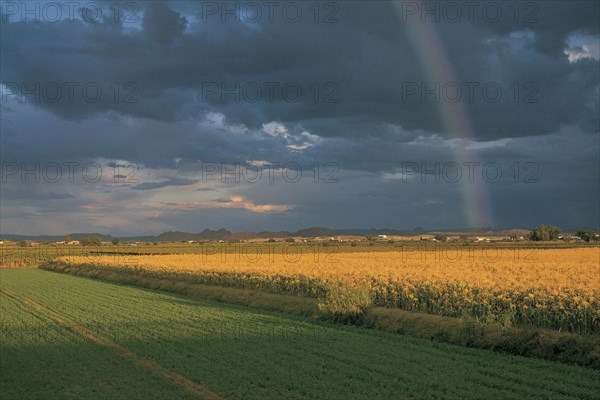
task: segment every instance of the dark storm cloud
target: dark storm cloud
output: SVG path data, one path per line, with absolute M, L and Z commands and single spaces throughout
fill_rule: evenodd
M 181 37 L 187 25 L 187 20 L 177 12 L 171 9 L 166 2 L 149 2 L 146 7 L 142 23 L 142 26 L 147 35 L 160 42 L 167 43 L 177 38 Z
M 575 33 L 594 35 L 598 35 L 599 31 L 598 17 L 600 13 L 600 4 L 596 1 L 576 0 L 574 1 L 566 1 L 532 2 L 522 8 L 519 16 L 520 24 L 514 24 L 514 18 L 506 18 L 493 25 L 497 34 L 506 34 L 518 27 L 525 29 L 533 27 L 536 37 L 533 45 L 537 51 L 559 59 L 563 54 L 564 46 L 569 35 Z M 531 20 L 530 24 L 523 22 Z
M 419 58 L 420 47 L 430 46 L 427 42 L 410 42 L 410 31 L 418 21 L 403 22 L 401 7 L 392 3 L 339 3 L 338 23 L 316 25 L 308 15 L 295 25 L 279 18 L 272 23 L 235 23 L 230 19 L 223 24 L 219 15 L 205 16 L 201 3 L 139 2 L 141 21 L 139 25 L 116 24 L 111 20 L 93 24 L 78 20 L 36 24 L 6 23 L 2 25 L 3 48 L 2 81 L 10 85 L 25 82 L 28 89 L 36 82 L 78 82 L 72 103 L 65 93 L 53 104 L 43 99 L 35 103 L 68 119 L 88 118 L 100 112 L 112 110 L 128 115 L 167 121 L 185 120 L 211 110 L 223 112 L 230 121 L 256 128 L 271 120 L 300 124 L 322 137 L 359 136 L 376 132 L 367 126 L 383 122 L 400 125 L 407 130 L 419 129 L 449 135 L 439 115 L 440 107 L 447 107 L 454 114 L 454 105 L 443 99 L 438 104 L 431 96 L 422 101 L 419 95 L 402 98 L 407 84 L 444 85 L 450 83 L 426 74 L 428 60 Z M 560 2 L 539 3 L 534 15 L 538 22 L 514 23 L 508 9 L 504 9 L 505 17 L 495 23 L 485 22 L 478 13 L 474 22 L 424 24 L 438 32 L 457 80 L 466 96 L 465 82 L 477 82 L 474 101 L 466 104 L 467 117 L 472 121 L 475 137 L 480 140 L 551 133 L 564 124 L 578 124 L 588 131 L 595 131 L 598 124 L 597 112 L 598 60 L 586 60 L 571 64 L 563 52 L 568 36 L 575 33 L 597 34 L 598 5 L 593 2 L 577 2 L 576 7 Z M 483 98 L 482 88 L 490 82 L 501 88 L 503 96 L 497 103 Z M 297 84 L 304 92 L 297 102 L 286 101 L 282 88 L 289 83 Z M 99 86 L 103 94 L 94 102 L 87 101 L 82 91 L 90 82 L 92 95 Z M 279 83 L 271 102 L 268 98 L 269 82 Z M 520 98 L 515 102 L 514 85 L 534 84 L 520 88 Z M 260 101 L 250 101 L 257 86 L 263 95 Z M 513 38 L 511 33 L 528 31 L 530 38 Z M 240 94 L 222 96 L 221 85 Z M 315 82 L 319 83 L 319 100 L 315 101 Z M 528 93 L 536 103 L 522 103 Z M 323 103 L 327 96 L 336 103 Z
M 49 186 L 11 181 L 2 185 L 2 218 L 16 231 L 24 225 L 19 218 L 54 217 L 63 227 L 102 227 L 120 233 L 155 233 L 173 228 L 198 232 L 206 227 L 248 230 L 297 229 L 311 225 L 338 227 L 448 227 L 464 225 L 464 188 L 459 184 L 401 182 L 403 163 L 453 163 L 468 145 L 481 163 L 499 163 L 505 173 L 503 181 L 482 187 L 489 195 L 498 228 L 552 223 L 564 227 L 593 226 L 599 219 L 598 60 L 590 57 L 571 63 L 564 51 L 571 37 L 587 34 L 592 45 L 598 42 L 598 2 L 525 2 L 539 8 L 523 10 L 516 24 L 507 5 L 502 20 L 491 24 L 476 14 L 475 21 L 429 23 L 403 22 L 402 8 L 392 2 L 338 2 L 337 23 L 315 23 L 307 8 L 300 23 L 289 23 L 278 15 L 273 22 L 221 22 L 221 15 L 205 15 L 201 2 L 136 2 L 138 22 L 115 22 L 109 15 L 94 24 L 83 20 L 32 23 L 8 22 L 1 23 L 1 82 L 18 96 L 4 92 L 1 102 L 1 161 L 20 164 L 78 163 L 75 182 Z M 305 179 L 312 183 L 311 166 L 332 162 L 339 168 L 334 185 L 277 182 L 264 185 L 202 179 L 203 165 L 246 164 L 252 160 L 302 165 Z M 453 78 L 465 90 L 465 82 L 497 84 L 504 94 L 498 103 L 483 100 L 478 90 L 474 101 L 464 103 L 465 115 L 450 101 L 401 95 L 406 84 L 445 85 L 444 76 Z M 513 182 L 511 172 L 529 162 L 539 166 L 539 184 Z M 102 182 L 83 180 L 81 168 L 88 163 L 102 164 Z M 248 208 L 266 204 L 292 206 L 286 213 L 251 213 Z M 474 142 L 454 139 L 469 132 L 452 132 L 448 126 L 470 121 Z M 303 94 L 296 102 L 286 100 L 281 89 L 286 83 L 300 86 Z M 229 207 L 233 196 L 242 196 L 248 209 Z M 260 101 L 248 100 L 257 85 L 263 91 Z M 438 35 L 445 59 L 430 39 Z M 240 83 L 239 101 L 222 87 L 230 91 Z M 268 90 L 271 83 L 279 84 L 270 101 Z M 537 22 L 522 21 L 532 9 Z M 28 90 L 24 104 L 17 101 L 21 90 Z M 123 184 L 135 170 L 137 183 Z M 57 88 L 62 91 L 55 102 L 48 101 Z M 515 83 L 520 95 L 515 102 Z

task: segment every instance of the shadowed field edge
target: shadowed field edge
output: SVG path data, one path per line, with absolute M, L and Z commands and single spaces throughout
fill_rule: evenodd
M 225 398 L 212 392 L 195 382 L 181 375 L 169 370 L 152 360 L 140 356 L 134 352 L 103 337 L 98 335 L 64 316 L 56 311 L 45 306 L 28 297 L 6 288 L 1 288 L 0 293 L 14 299 L 30 310 L 43 315 L 49 318 L 57 324 L 73 331 L 92 341 L 94 343 L 101 346 L 110 348 L 119 355 L 146 369 L 192 394 L 206 400 L 225 400 Z

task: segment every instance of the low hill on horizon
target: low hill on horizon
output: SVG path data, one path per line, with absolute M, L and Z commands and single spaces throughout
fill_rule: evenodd
M 0 239 L 19 241 L 24 240 L 30 240 L 40 242 L 56 242 L 63 241 L 65 236 L 69 236 L 71 240 L 80 240 L 86 237 L 93 236 L 99 237 L 102 241 L 107 242 L 118 239 L 124 242 L 172 242 L 189 241 L 250 240 L 257 239 L 297 237 L 309 238 L 320 237 L 333 237 L 342 235 L 351 236 L 375 236 L 379 235 L 416 236 L 429 233 L 445 233 L 469 235 L 509 235 L 523 236 L 529 233 L 531 229 L 522 229 L 494 230 L 490 228 L 464 228 L 425 230 L 421 228 L 415 228 L 411 230 L 401 230 L 384 228 L 380 229 L 373 228 L 367 229 L 332 229 L 324 227 L 310 227 L 293 232 L 285 231 L 268 231 L 254 232 L 250 231 L 232 232 L 224 228 L 213 230 L 207 228 L 198 233 L 194 233 L 178 231 L 167 231 L 154 236 L 141 236 L 119 237 L 108 234 L 92 233 L 71 233 L 67 235 L 25 235 L 0 234 Z

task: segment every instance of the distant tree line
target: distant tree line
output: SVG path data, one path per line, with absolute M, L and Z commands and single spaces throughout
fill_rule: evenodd
M 540 225 L 532 231 L 530 235 L 530 240 L 535 241 L 545 241 L 558 240 L 559 236 L 561 232 L 560 228 L 553 226 Z
M 102 241 L 100 237 L 95 236 L 91 236 L 89 237 L 85 237 L 81 239 L 80 244 L 84 245 L 85 246 L 96 246 L 100 245 Z
M 588 230 L 578 230 L 576 234 L 579 237 L 583 240 L 587 242 L 598 241 L 600 238 L 596 235 L 594 231 Z
M 532 231 L 529 237 L 530 240 L 535 241 L 547 241 L 558 240 L 561 232 L 560 228 L 554 226 L 540 225 Z M 586 229 L 576 231 L 576 236 L 580 238 L 586 242 L 599 241 L 598 235 L 594 231 Z

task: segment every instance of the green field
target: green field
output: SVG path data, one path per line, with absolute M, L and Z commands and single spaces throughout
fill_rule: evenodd
M 0 271 L 1 306 L 0 399 L 178 399 L 203 398 L 252 399 L 599 399 L 600 372 L 585 368 L 426 341 L 400 335 L 347 326 L 323 324 L 307 319 L 125 286 L 33 269 L 5 269 Z

